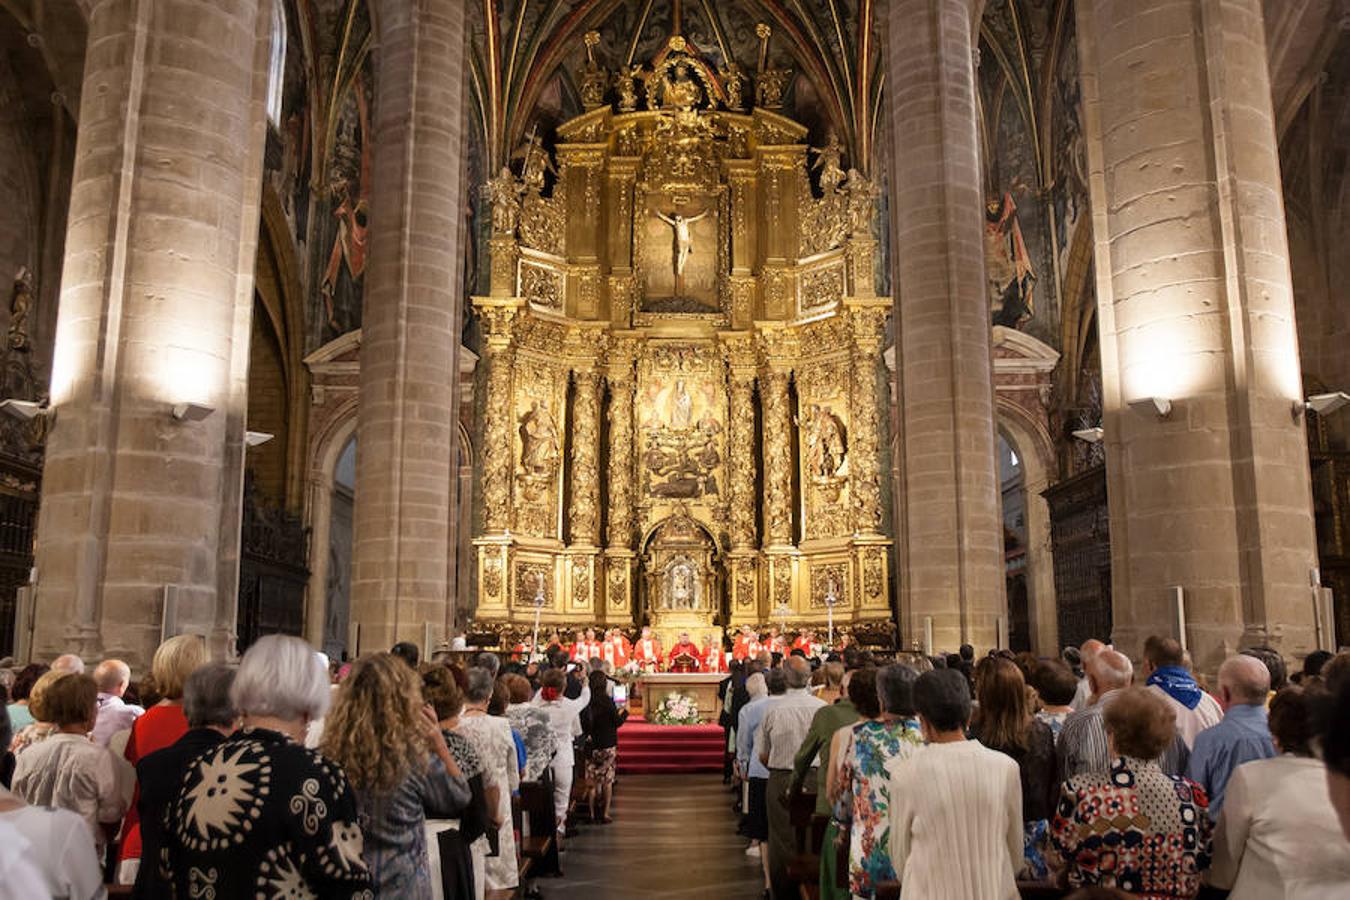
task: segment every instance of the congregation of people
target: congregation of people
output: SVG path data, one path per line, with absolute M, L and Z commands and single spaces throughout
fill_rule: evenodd
M 234 665 L 208 661 L 204 638 L 184 634 L 162 643 L 141 679 L 122 660 L 106 659 L 90 669 L 75 655 L 0 673 L 0 898 L 95 898 L 115 894 L 140 898 L 371 897 L 497 900 L 538 894 L 537 876 L 562 874 L 557 858 L 569 829 L 580 823 L 609 824 L 618 732 L 627 714 L 601 659 L 577 663 L 561 652 L 529 664 L 501 660 L 496 653 L 449 654 L 422 662 L 417 646 L 404 643 L 338 667 L 299 638 L 274 635 L 258 639 Z
M 997 650 L 978 660 L 970 645 L 948 656 L 902 655 L 892 662 L 854 648 L 813 661 L 803 653 L 761 654 L 732 662 L 723 689 L 722 719 L 730 749 L 726 779 L 736 793 L 745 853 L 761 862 L 765 898 L 1000 900 L 1023 897 L 1274 900 L 1350 898 L 1350 653 L 1311 652 L 1291 675 L 1278 652 L 1252 648 L 1223 660 L 1211 682 L 1197 675 L 1179 641 L 1152 636 L 1137 661 L 1096 639 L 1049 659 Z

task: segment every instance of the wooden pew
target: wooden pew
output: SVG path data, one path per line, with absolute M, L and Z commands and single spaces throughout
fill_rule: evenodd
M 789 796 L 788 802 L 790 822 L 794 828 L 795 854 L 788 862 L 787 875 L 797 887 L 799 896 L 804 900 L 816 900 L 819 894 L 820 855 L 828 818 L 815 814 L 816 794 L 799 791 Z
M 522 809 L 521 852 L 522 858 L 529 858 L 533 863 L 531 874 L 537 876 L 555 877 L 562 875 L 556 832 L 556 819 L 553 801 L 553 782 L 551 773 L 546 771 L 544 778 L 537 782 L 521 782 L 519 803 Z

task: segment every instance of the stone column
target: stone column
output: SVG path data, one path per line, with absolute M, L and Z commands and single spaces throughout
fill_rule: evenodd
M 984 281 L 980 150 L 977 135 L 970 0 L 891 0 L 887 49 L 887 100 L 891 141 L 891 198 L 897 362 L 898 422 L 901 472 L 899 549 L 901 632 L 905 643 L 921 639 L 926 617 L 931 617 L 937 647 L 948 650 L 965 641 L 982 650 L 996 643 L 998 617 L 1005 615 L 1000 495 L 996 471 L 989 310 Z
M 1174 587 L 1183 589 L 1191 650 L 1197 666 L 1211 670 L 1240 643 L 1268 643 L 1290 656 L 1314 647 L 1312 581 L 1317 563 L 1285 220 L 1260 0 L 1083 0 L 1077 7 L 1099 305 L 1113 574 L 1114 638 L 1130 653 L 1152 632 L 1172 633 Z M 1171 413 L 1161 416 L 1152 398 L 1171 403 Z
M 361 626 L 361 650 L 386 649 L 397 640 L 423 641 L 427 624 L 441 637 L 451 614 L 448 559 L 453 539 L 451 510 L 461 313 L 463 176 L 462 150 L 468 103 L 465 88 L 467 7 L 458 0 L 391 0 L 380 5 L 378 91 L 373 132 L 375 150 L 371 218 L 371 247 L 363 316 L 352 593 L 353 619 Z
M 573 427 L 571 437 L 571 471 L 569 520 L 570 544 L 578 547 L 593 548 L 600 546 L 600 486 L 599 453 L 600 411 L 603 384 L 601 374 L 592 368 L 575 372 L 574 377 Z
M 766 549 L 780 549 L 793 547 L 792 485 L 791 418 L 789 388 L 790 372 L 772 368 L 761 377 L 761 400 L 763 407 L 763 425 L 765 508 L 764 513 Z
M 249 337 L 264 143 L 268 5 L 257 0 L 226 4 L 195 0 L 166 5 L 140 0 L 95 0 L 88 4 L 89 28 L 52 375 L 51 404 L 57 415 L 48 439 L 36 552 L 38 596 L 33 653 L 41 658 L 72 650 L 91 660 L 111 653 L 146 666 L 160 637 L 162 608 L 170 597 L 175 629 L 208 635 L 217 656 L 233 653 Z M 210 413 L 200 421 L 174 421 L 171 408 L 191 401 Z

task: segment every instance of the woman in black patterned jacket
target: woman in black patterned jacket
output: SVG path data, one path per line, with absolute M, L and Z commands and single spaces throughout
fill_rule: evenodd
M 309 723 L 324 716 L 330 697 L 326 668 L 311 648 L 299 638 L 271 634 L 258 640 L 244 655 L 230 695 L 244 722 L 241 729 L 191 764 L 176 799 L 169 807 L 160 864 L 179 897 L 271 897 L 373 898 L 369 874 L 362 858 L 363 836 L 357 822 L 357 801 L 340 767 L 302 744 Z

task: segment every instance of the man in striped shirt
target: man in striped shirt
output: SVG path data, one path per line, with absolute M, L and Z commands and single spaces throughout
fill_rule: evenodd
M 1103 650 L 1085 664 L 1091 692 L 1091 702 L 1087 707 L 1071 714 L 1065 721 L 1056 745 L 1064 780 L 1083 773 L 1100 773 L 1109 771 L 1112 758 L 1103 721 L 1103 712 L 1118 693 L 1131 685 L 1133 678 L 1133 665 L 1127 656 L 1114 650 Z M 1169 775 L 1184 775 L 1189 754 L 1184 742 L 1178 734 L 1159 759 L 1160 767 Z

